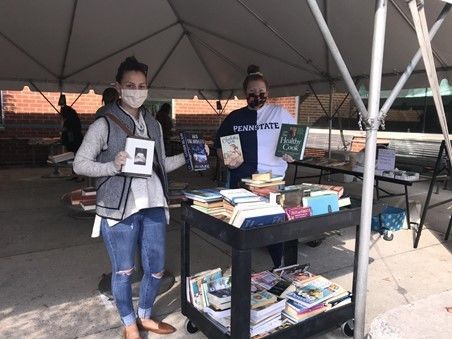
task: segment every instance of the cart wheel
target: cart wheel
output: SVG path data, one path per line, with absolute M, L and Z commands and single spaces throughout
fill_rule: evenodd
M 390 231 L 385 231 L 383 235 L 383 239 L 387 241 L 392 241 L 394 237 L 394 234 Z
M 314 241 L 310 241 L 306 243 L 308 246 L 314 248 L 320 246 L 322 242 L 322 240 L 312 240 Z
M 354 333 L 354 319 L 351 319 L 346 322 L 342 324 L 341 329 L 343 334 L 348 337 L 353 337 Z
M 188 333 L 193 334 L 199 331 L 199 329 L 190 321 L 188 321 L 186 327 Z

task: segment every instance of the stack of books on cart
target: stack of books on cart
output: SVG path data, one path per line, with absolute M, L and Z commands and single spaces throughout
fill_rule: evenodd
M 265 271 L 253 274 L 251 279 L 250 326 L 250 336 L 254 338 L 260 338 L 302 321 L 318 314 L 351 302 L 351 294 L 341 287 L 320 275 L 314 275 L 306 270 L 310 265 L 294 265 L 272 271 Z M 229 333 L 231 322 L 231 276 L 222 275 L 221 268 L 202 272 L 194 276 L 187 278 L 187 298 L 196 308 L 202 312 L 224 333 Z
M 202 212 L 213 216 L 220 219 L 227 221 L 229 217 L 223 205 L 223 198 L 219 191 L 223 188 L 206 188 L 202 189 L 198 189 L 185 191 L 184 192 L 185 197 L 193 201 L 192 208 L 196 209 Z
M 285 214 L 284 210 L 280 205 L 269 203 L 267 199 L 243 188 L 237 189 L 204 189 L 185 192 L 186 197 L 193 200 L 192 207 L 200 211 L 221 219 L 238 228 L 246 229 L 278 223 L 285 220 Z
M 261 196 L 268 196 L 270 193 L 277 192 L 283 188 L 285 184 L 284 176 L 277 175 L 273 175 L 272 172 L 266 172 L 260 173 L 253 174 L 251 178 L 244 178 L 241 180 L 244 185 L 248 187 L 249 191 L 253 192 Z
M 235 189 L 209 188 L 189 191 L 185 191 L 185 196 L 193 201 L 192 207 L 202 212 L 221 219 L 238 228 L 246 229 L 265 226 L 282 222 L 286 220 L 292 220 L 339 211 L 340 208 L 351 204 L 350 198 L 343 195 L 344 190 L 342 186 L 307 184 L 284 186 L 283 181 L 277 183 L 268 194 L 258 193 L 242 188 Z

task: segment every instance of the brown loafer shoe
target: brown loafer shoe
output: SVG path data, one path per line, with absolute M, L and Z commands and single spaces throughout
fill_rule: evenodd
M 176 328 L 167 323 L 151 319 L 137 319 L 137 323 L 138 329 L 144 331 L 148 331 L 159 334 L 170 334 L 175 332 Z
M 123 333 L 124 339 L 141 339 L 141 337 L 139 333 L 138 326 L 135 324 L 127 326 L 126 326 L 123 331 Z

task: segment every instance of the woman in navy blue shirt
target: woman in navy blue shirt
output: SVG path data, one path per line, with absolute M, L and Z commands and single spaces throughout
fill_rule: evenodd
M 248 74 L 243 83 L 243 88 L 247 102 L 247 106 L 233 111 L 225 118 L 218 131 L 215 140 L 215 145 L 219 158 L 223 160 L 220 137 L 235 134 L 239 134 L 243 155 L 243 162 L 237 162 L 232 166 L 228 166 L 229 177 L 228 188 L 237 188 L 242 178 L 250 177 L 254 173 L 271 171 L 273 175 L 280 175 L 284 176 L 287 169 L 287 162 L 295 161 L 289 156 L 276 157 L 275 152 L 282 123 L 295 124 L 296 120 L 286 109 L 280 106 L 266 103 L 268 96 L 268 83 L 257 66 L 251 64 L 248 68 Z M 275 267 L 280 267 L 282 258 L 283 248 L 282 244 L 276 244 L 268 247 L 271 256 Z

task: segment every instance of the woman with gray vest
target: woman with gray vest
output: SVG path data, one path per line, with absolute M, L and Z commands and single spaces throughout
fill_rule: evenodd
M 96 237 L 101 233 L 112 264 L 112 291 L 124 328 L 124 338 L 140 338 L 139 330 L 149 331 L 161 334 L 169 334 L 177 329 L 166 323 L 151 319 L 152 308 L 164 270 L 166 224 L 170 221 L 167 200 L 167 189 L 168 183 L 166 173 L 174 170 L 185 164 L 185 159 L 183 154 L 166 158 L 165 153 L 161 126 L 142 105 L 148 96 L 147 65 L 138 62 L 134 57 L 129 57 L 119 65 L 116 77 L 116 86 L 121 99 L 106 106 L 102 113 L 90 127 L 74 160 L 75 173 L 96 178 L 97 199 L 96 216 L 92 236 Z M 121 167 L 129 156 L 124 150 L 126 139 L 129 134 L 139 137 L 155 140 L 155 150 L 152 176 L 144 178 L 121 175 Z M 141 283 L 137 317 L 132 304 L 131 277 L 134 267 L 134 258 L 137 246 L 139 246 L 144 274 Z

